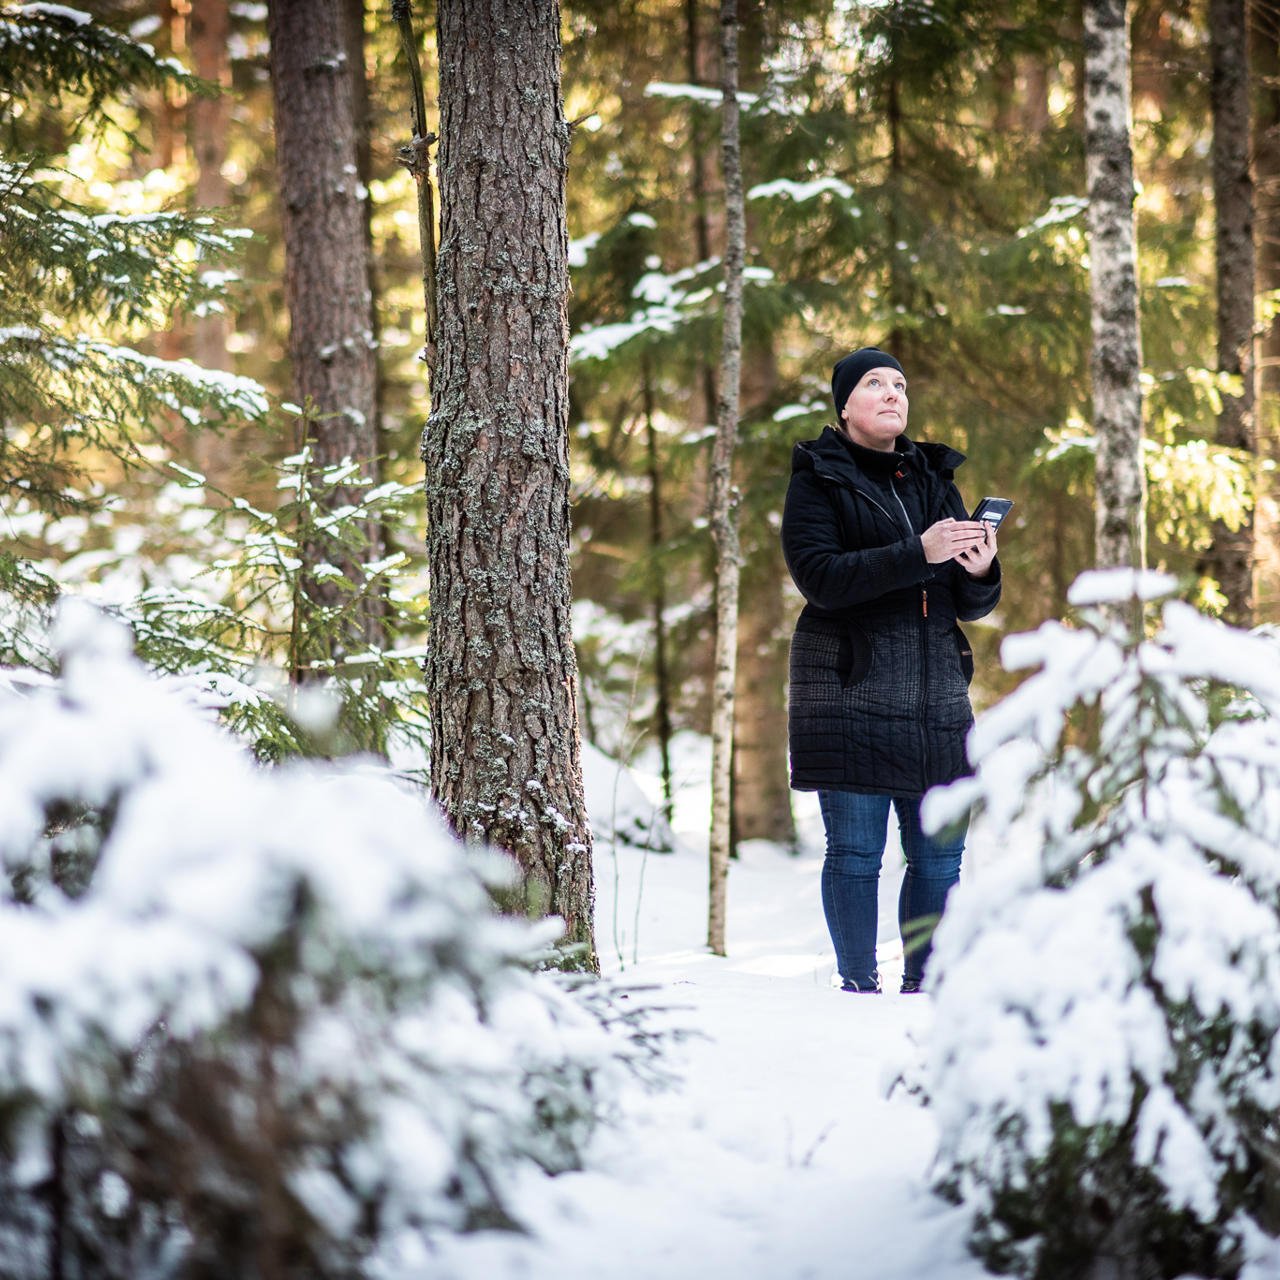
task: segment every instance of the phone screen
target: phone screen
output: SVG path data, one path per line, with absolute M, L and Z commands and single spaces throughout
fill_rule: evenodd
M 997 497 L 987 496 L 980 501 L 973 514 L 973 519 L 986 522 L 993 529 L 997 529 L 1009 512 L 1014 504 L 1011 500 Z

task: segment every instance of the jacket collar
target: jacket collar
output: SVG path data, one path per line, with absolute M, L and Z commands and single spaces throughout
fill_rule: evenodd
M 862 476 L 886 479 L 913 468 L 936 473 L 947 480 L 965 460 L 965 455 L 947 445 L 912 441 L 905 434 L 898 437 L 892 451 L 871 450 L 851 440 L 842 432 L 828 425 L 817 440 L 797 443 L 793 451 L 793 471 L 810 470 L 848 483 Z

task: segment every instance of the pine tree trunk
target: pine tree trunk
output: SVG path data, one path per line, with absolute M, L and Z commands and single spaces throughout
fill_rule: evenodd
M 789 629 L 783 595 L 787 578 L 784 561 L 778 552 L 777 528 L 759 515 L 739 533 L 742 547 L 734 741 L 733 841 L 763 839 L 794 847 L 795 835 L 789 780 L 789 752 L 785 729 L 789 647 Z M 755 407 L 774 404 L 780 376 L 771 338 L 746 347 L 740 396 L 742 417 L 749 417 Z
M 1023 131 L 1031 137 L 1040 138 L 1051 127 L 1052 117 L 1049 108 L 1049 67 L 1046 55 L 1031 54 L 1022 56 L 1019 62 L 1024 88 L 1019 124 Z
M 709 181 L 702 112 L 696 105 L 690 108 L 690 157 L 694 239 L 698 262 L 705 262 L 711 258 L 710 218 L 708 209 Z M 690 85 L 701 85 L 698 14 L 699 0 L 685 0 L 686 33 L 686 79 Z M 706 354 L 700 354 L 698 368 L 701 399 L 692 427 L 698 432 L 709 419 L 718 397 L 713 366 Z
M 714 954 L 726 955 L 726 912 L 728 868 L 731 844 L 731 794 L 740 558 L 732 471 L 738 424 L 742 329 L 742 294 L 745 253 L 745 219 L 739 131 L 738 77 L 738 25 L 736 0 L 721 0 L 722 115 L 722 150 L 724 174 L 726 243 L 724 257 L 725 294 L 716 437 L 713 454 L 710 522 L 716 553 L 716 618 L 712 729 L 712 797 L 708 945 Z
M 196 166 L 195 203 L 199 210 L 221 209 L 229 203 L 229 185 L 221 170 L 226 158 L 230 99 L 225 92 L 230 87 L 229 18 L 227 0 L 208 0 L 190 9 L 188 39 L 195 74 L 224 90 L 215 96 L 194 95 L 189 102 L 189 129 Z M 206 368 L 228 370 L 230 363 L 227 349 L 228 317 L 222 312 L 193 319 L 193 355 L 197 363 Z
M 311 408 L 305 426 L 317 469 L 353 459 L 368 478 L 376 478 L 376 370 L 362 189 L 358 177 L 356 132 L 343 0 L 270 0 L 268 14 L 277 155 L 285 246 L 285 293 L 291 321 L 289 348 L 294 399 Z M 380 636 L 376 609 L 372 608 L 353 623 L 342 647 L 357 647 Z M 363 562 L 381 558 L 381 533 L 375 521 L 368 521 Z M 344 598 L 339 589 L 308 577 L 312 597 L 331 606 Z M 361 490 L 340 486 L 325 499 L 335 508 L 359 501 Z M 317 543 L 303 546 L 303 560 L 309 567 L 334 554 Z M 362 581 L 361 564 L 351 559 L 338 565 L 349 580 Z
M 453 828 L 470 841 L 493 843 L 515 854 L 523 870 L 525 910 L 563 918 L 568 942 L 584 948 L 577 964 L 595 969 L 591 835 L 584 801 L 575 693 L 577 674 L 570 625 L 566 176 L 568 136 L 560 98 L 559 8 L 555 0 L 439 0 L 437 22 L 441 115 L 438 363 L 433 381 L 432 412 L 424 437 L 431 595 L 429 651 L 425 667 L 432 728 L 431 778 L 434 793 Z
M 230 97 L 224 92 L 230 87 L 229 14 L 227 0 L 206 0 L 190 9 L 188 38 L 193 67 L 197 75 L 225 91 L 211 97 L 195 95 L 189 101 L 188 120 L 191 147 L 196 163 L 195 206 L 202 211 L 226 208 L 230 198 L 230 187 L 222 171 L 227 155 L 227 134 L 230 115 Z M 232 366 L 227 342 L 231 331 L 230 318 L 225 312 L 215 312 L 192 319 L 192 354 L 196 363 L 205 368 L 228 371 Z M 196 436 L 193 447 L 199 468 L 225 486 L 231 482 L 231 474 L 236 468 L 236 453 L 232 439 L 206 431 Z
M 647 355 L 642 358 L 642 389 L 645 421 L 646 457 L 649 491 L 649 521 L 651 573 L 651 601 L 654 631 L 655 724 L 658 739 L 663 796 L 663 816 L 671 821 L 674 801 L 671 761 L 672 718 L 671 713 L 671 680 L 667 643 L 665 574 L 660 561 L 664 540 L 660 467 L 651 369 Z
M 1084 0 L 1085 36 L 1086 166 L 1092 311 L 1092 352 L 1091 365 L 1096 446 L 1096 564 L 1100 567 L 1145 567 L 1145 477 L 1142 452 L 1141 348 L 1137 302 L 1134 168 L 1132 164 L 1127 3 L 1123 0 Z
M 1280 288 L 1280 43 L 1270 17 L 1256 9 L 1252 11 L 1251 68 L 1257 88 L 1255 100 L 1254 154 L 1257 201 L 1255 239 L 1257 250 L 1257 293 L 1265 295 Z M 1263 473 L 1255 516 L 1256 591 L 1255 608 L 1259 620 L 1273 620 L 1280 615 L 1280 491 L 1280 471 Z M 1257 354 L 1258 395 L 1255 428 L 1259 457 L 1280 462 L 1280 319 L 1269 319 L 1259 336 Z
M 1254 417 L 1255 406 L 1254 337 L 1255 262 L 1253 239 L 1253 183 L 1250 167 L 1250 111 L 1245 0 L 1210 0 L 1209 25 L 1212 68 L 1210 96 L 1213 119 L 1213 175 L 1216 222 L 1217 283 L 1217 354 L 1219 371 L 1241 380 L 1241 394 L 1224 396 L 1216 428 L 1220 445 L 1252 452 L 1255 448 Z M 1237 531 L 1217 523 L 1205 569 L 1216 580 L 1227 601 L 1225 618 L 1238 626 L 1253 625 L 1253 520 L 1251 516 Z
M 786 732 L 786 659 L 788 651 L 787 623 L 783 594 L 783 562 L 777 551 L 776 535 L 768 544 L 754 549 L 744 560 L 741 581 L 734 763 L 734 823 L 736 840 L 763 839 L 793 847 L 796 835 L 791 803 Z
M 350 78 L 357 175 L 362 186 L 367 192 L 374 178 L 370 132 L 370 95 L 365 63 L 365 0 L 343 0 L 346 31 L 346 43 L 352 71 Z M 373 231 L 373 201 L 367 196 L 361 202 L 365 240 L 365 256 L 370 296 L 370 326 L 375 354 L 374 367 L 374 437 L 377 456 L 381 460 L 387 452 L 381 436 L 382 404 L 384 396 L 383 379 L 376 355 L 379 348 L 380 329 L 377 305 L 379 294 Z

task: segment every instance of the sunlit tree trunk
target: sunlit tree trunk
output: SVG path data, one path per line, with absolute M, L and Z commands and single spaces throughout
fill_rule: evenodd
M 1100 567 L 1145 566 L 1145 480 L 1142 450 L 1141 348 L 1137 300 L 1136 269 L 1135 192 L 1132 161 L 1127 6 L 1124 0 L 1084 0 L 1086 151 L 1092 314 L 1092 376 L 1096 463 L 1095 563 Z
M 363 192 L 359 181 L 351 76 L 342 0 L 271 0 L 268 11 L 277 160 L 285 247 L 285 294 L 290 316 L 290 354 L 294 399 L 308 410 L 304 425 L 318 470 L 352 459 L 366 476 L 374 478 L 376 451 L 375 361 Z M 380 528 L 370 520 L 365 529 L 367 544 L 360 559 L 337 565 L 349 580 L 360 581 L 363 564 L 381 557 Z M 355 620 L 341 647 L 351 649 L 380 636 L 375 607 Z M 340 589 L 307 572 L 308 590 L 319 603 L 335 604 L 344 598 Z M 360 489 L 338 485 L 324 499 L 335 507 L 359 503 Z M 334 554 L 317 544 L 302 547 L 308 569 Z
M 584 800 L 575 694 L 577 675 L 570 625 L 566 176 L 568 137 L 560 96 L 559 8 L 555 0 L 440 0 L 437 13 L 441 124 L 438 350 L 430 419 L 424 436 L 431 605 L 426 680 L 432 726 L 431 779 L 434 793 L 452 826 L 468 840 L 493 843 L 515 854 L 523 871 L 525 911 L 564 919 L 567 942 L 581 946 L 577 965 L 598 968 L 594 941 L 591 836 Z
M 370 98 L 366 64 L 365 9 L 367 0 L 343 0 L 346 34 L 346 43 L 351 64 L 350 84 L 352 96 L 353 127 L 355 134 L 357 176 L 366 193 L 374 179 L 370 132 Z M 379 344 L 379 334 L 377 264 L 372 226 L 373 200 L 367 196 L 361 201 L 366 247 L 366 263 L 371 301 L 370 312 L 370 328 L 376 354 Z M 387 452 L 381 438 L 381 408 L 383 396 L 383 382 L 382 373 L 375 354 L 374 411 L 375 436 L 379 458 Z
M 1245 0 L 1210 0 L 1209 29 L 1212 70 L 1210 91 L 1213 120 L 1213 175 L 1215 206 L 1217 270 L 1217 355 L 1219 371 L 1240 381 L 1240 394 L 1224 395 L 1217 425 L 1219 444 L 1251 452 L 1255 449 L 1254 414 L 1255 407 L 1254 328 L 1255 258 L 1253 239 L 1253 181 L 1250 169 L 1250 111 Z M 1253 625 L 1253 520 L 1251 516 L 1237 531 L 1217 524 L 1206 567 L 1227 599 L 1226 618 L 1239 626 Z
M 715 954 L 726 955 L 726 914 L 728 869 L 731 843 L 731 793 L 740 557 L 737 528 L 737 504 L 731 476 L 738 427 L 742 331 L 742 281 L 745 256 L 745 220 L 739 130 L 738 79 L 738 25 L 736 0 L 721 0 L 722 147 L 726 219 L 724 264 L 725 294 L 716 437 L 713 454 L 710 522 L 716 553 L 716 618 L 712 729 L 712 797 L 708 945 Z
M 198 76 L 223 90 L 215 96 L 194 95 L 189 101 L 188 124 L 191 148 L 196 163 L 195 206 L 202 211 L 226 208 L 231 192 L 222 170 L 227 157 L 227 138 L 231 101 L 225 91 L 230 87 L 229 16 L 227 0 L 204 0 L 190 9 L 188 37 L 193 68 Z M 229 316 L 221 310 L 192 319 L 192 355 L 196 363 L 207 369 L 231 370 L 228 340 L 231 330 Z M 193 441 L 199 468 L 225 485 L 235 464 L 235 444 L 226 436 L 203 431 Z

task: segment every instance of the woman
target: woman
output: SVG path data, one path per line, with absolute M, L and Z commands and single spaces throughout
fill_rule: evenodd
M 893 355 L 865 347 L 843 358 L 833 369 L 832 391 L 839 426 L 796 446 L 781 530 L 786 563 L 807 603 L 797 623 L 791 650 L 789 728 L 793 789 L 817 791 L 827 834 L 821 897 L 845 992 L 879 992 L 876 952 L 878 880 L 891 804 L 896 811 L 907 865 L 898 906 L 905 953 L 902 992 L 919 992 L 929 951 L 928 936 L 959 873 L 964 831 L 934 840 L 920 828 L 920 801 L 926 790 L 966 774 L 965 738 L 973 718 L 968 692 L 973 657 L 958 622 L 983 617 L 997 605 L 1001 586 L 995 533 L 969 518 L 952 476 L 965 457 L 947 446 L 907 438 L 908 399 L 905 373 Z

